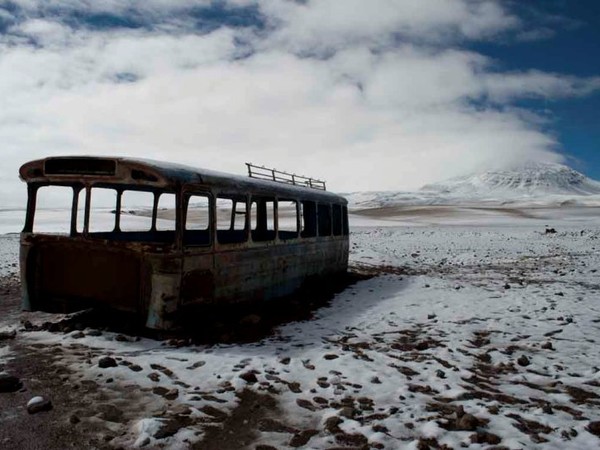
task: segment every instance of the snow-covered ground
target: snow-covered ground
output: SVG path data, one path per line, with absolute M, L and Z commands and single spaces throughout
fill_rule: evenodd
M 591 423 L 600 419 L 600 278 L 597 271 L 600 261 L 600 221 L 597 213 L 580 214 L 572 221 L 565 213 L 533 218 L 509 214 L 480 216 L 463 211 L 459 218 L 411 217 L 351 216 L 351 258 L 353 267 L 378 275 L 338 293 L 329 306 L 319 309 L 312 320 L 281 325 L 271 337 L 249 344 L 175 347 L 149 339 L 122 338 L 111 332 L 91 330 L 67 334 L 36 331 L 19 334 L 28 345 L 42 344 L 62 353 L 61 361 L 73 370 L 78 380 L 113 380 L 109 385 L 117 405 L 119 392 L 141 392 L 145 399 L 128 406 L 137 411 L 137 417 L 125 424 L 127 433 L 112 440 L 113 445 L 185 448 L 203 438 L 209 427 L 221 422 L 238 407 L 245 390 L 271 395 L 276 404 L 260 422 L 252 448 L 366 448 L 475 448 L 484 448 L 497 444 L 507 448 L 572 449 L 599 448 L 600 439 L 587 429 L 599 432 Z M 0 271 L 15 261 L 16 237 L 1 237 L 0 242 Z M 119 365 L 100 369 L 99 359 L 111 355 Z M 173 431 L 160 433 L 177 417 L 185 417 Z M 557 233 L 545 234 L 545 224 L 555 228 Z M 36 322 L 36 313 L 27 317 Z

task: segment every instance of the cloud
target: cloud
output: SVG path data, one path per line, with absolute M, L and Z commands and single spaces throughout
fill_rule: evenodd
M 109 12 L 118 17 L 150 10 L 153 26 L 100 28 L 74 25 L 70 19 L 83 11 L 79 1 L 44 2 L 20 1 L 21 13 L 13 13 L 14 23 L 0 37 L 0 94 L 4 100 L 0 116 L 0 132 L 6 164 L 0 166 L 0 189 L 9 194 L 2 203 L 22 203 L 24 189 L 15 182 L 17 167 L 28 159 L 59 154 L 125 155 L 169 160 L 243 174 L 243 162 L 250 161 L 326 179 L 333 190 L 405 189 L 492 166 L 505 166 L 524 160 L 561 161 L 560 146 L 539 114 L 514 107 L 515 100 L 531 98 L 555 99 L 587 95 L 600 89 L 599 80 L 533 71 L 505 73 L 487 56 L 460 48 L 463 40 L 484 39 L 519 28 L 520 20 L 495 1 L 437 0 L 418 2 L 383 0 L 375 2 L 308 1 L 304 2 L 236 0 L 221 4 L 219 11 L 253 11 L 261 18 L 249 26 L 232 26 L 228 19 L 220 26 L 208 29 L 190 23 L 189 8 L 212 7 L 210 2 L 132 2 L 133 13 L 116 1 L 89 2 L 92 13 Z M 38 17 L 33 12 L 52 7 L 55 16 Z

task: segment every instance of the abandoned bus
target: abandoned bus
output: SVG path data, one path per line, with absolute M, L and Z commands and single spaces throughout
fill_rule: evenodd
M 236 176 L 173 164 L 124 158 L 84 157 L 52 157 L 25 163 L 20 170 L 20 177 L 27 183 L 28 199 L 25 224 L 21 237 L 20 255 L 23 309 L 63 312 L 97 306 L 134 313 L 151 329 L 168 329 L 177 325 L 179 316 L 193 306 L 269 300 L 291 294 L 309 279 L 346 272 L 348 263 L 348 227 L 347 202 L 343 197 L 327 192 L 322 181 L 247 164 L 250 177 Z

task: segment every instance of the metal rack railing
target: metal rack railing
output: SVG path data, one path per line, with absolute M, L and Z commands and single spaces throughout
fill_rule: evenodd
M 301 175 L 298 175 L 262 166 L 255 165 L 250 163 L 246 163 L 248 170 L 248 176 L 252 178 L 272 181 L 282 183 L 322 190 L 326 190 L 326 185 L 324 181 Z

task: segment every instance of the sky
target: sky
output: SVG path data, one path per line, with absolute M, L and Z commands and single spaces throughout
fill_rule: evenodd
M 529 161 L 565 163 L 597 179 L 600 173 L 600 2 L 589 0 L 285 0 L 45 0 L 0 1 L 0 139 L 3 162 L 0 166 L 0 207 L 22 205 L 26 190 L 17 177 L 18 166 L 29 160 L 54 155 L 122 155 L 171 161 L 239 174 L 244 173 L 246 161 L 327 180 L 329 190 L 343 192 L 366 190 L 408 190 L 443 179 L 489 169 L 512 167 Z

